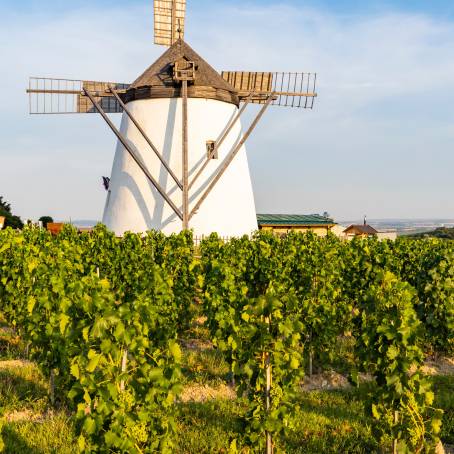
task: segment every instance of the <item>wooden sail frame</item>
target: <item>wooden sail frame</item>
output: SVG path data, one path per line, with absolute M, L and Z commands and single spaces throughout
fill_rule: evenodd
M 186 6 L 186 0 L 154 0 L 154 42 L 159 45 L 170 46 L 177 40 L 184 37 Z
M 84 89 L 88 90 L 101 105 L 104 111 L 108 113 L 122 113 L 123 109 L 111 92 L 109 87 L 113 87 L 117 93 L 124 93 L 129 86 L 129 84 L 110 82 L 49 78 L 31 77 L 27 91 L 29 95 L 29 114 L 62 114 L 85 113 L 98 113 L 89 99 L 84 93 Z
M 96 109 L 84 93 L 84 89 L 88 90 L 101 105 L 105 113 L 122 113 L 124 109 L 112 93 L 110 87 L 114 89 L 122 98 L 125 103 L 135 99 L 182 97 L 181 87 L 164 87 L 146 86 L 135 91 L 135 98 L 130 99 L 129 93 L 131 84 L 112 82 L 66 79 L 31 77 L 27 91 L 29 95 L 29 114 L 96 113 Z M 274 93 L 274 98 L 271 103 L 272 106 L 278 106 L 313 109 L 316 96 L 316 73 L 290 72 L 261 72 L 225 71 L 221 73 L 223 80 L 232 86 L 231 91 L 207 86 L 200 87 L 192 85 L 188 87 L 188 98 L 215 98 L 226 102 L 243 103 L 248 99 L 250 103 L 263 104 L 267 102 L 269 94 Z
M 267 101 L 269 94 L 274 93 L 275 97 L 270 105 L 289 107 L 313 109 L 314 101 L 317 96 L 316 89 L 316 73 L 292 72 L 260 72 L 238 71 L 222 71 L 221 76 L 237 91 L 241 102 L 250 97 L 251 91 L 253 95 L 249 102 L 263 104 Z

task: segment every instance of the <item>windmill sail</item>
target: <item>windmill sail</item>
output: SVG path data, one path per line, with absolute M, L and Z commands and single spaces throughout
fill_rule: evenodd
M 155 44 L 170 46 L 179 38 L 183 39 L 184 35 L 186 6 L 186 0 L 154 0 L 154 40 Z
M 272 105 L 301 108 L 313 108 L 315 98 L 317 95 L 315 91 L 316 85 L 316 73 L 288 72 L 255 72 L 233 71 L 225 71 L 221 73 L 222 77 L 238 91 L 239 96 L 242 101 L 249 99 L 250 102 L 264 104 L 269 95 L 274 94 L 274 98 Z
M 26 90 L 29 95 L 29 110 L 30 114 L 57 114 L 80 113 L 97 113 L 90 100 L 84 93 L 83 89 L 90 91 L 106 113 L 121 113 L 122 109 L 118 102 L 110 91 L 109 86 L 113 88 L 118 92 L 124 92 L 129 86 L 129 84 L 110 82 L 88 81 L 64 79 L 40 78 L 31 77 L 29 83 L 29 88 Z

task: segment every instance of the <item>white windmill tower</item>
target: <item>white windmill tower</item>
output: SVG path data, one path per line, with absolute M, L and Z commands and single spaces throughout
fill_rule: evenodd
M 237 236 L 257 230 L 255 207 L 245 147 L 245 143 L 269 105 L 312 108 L 314 103 L 316 75 L 309 73 L 227 72 L 218 73 L 183 40 L 186 4 L 186 0 L 154 0 L 155 43 L 171 47 L 131 84 L 40 78 L 31 78 L 28 91 L 30 95 L 30 113 L 99 113 L 117 137 L 118 142 L 108 189 L 103 222 L 119 236 L 126 231 L 141 232 L 153 229 L 171 233 L 191 228 L 197 236 L 217 232 L 223 236 Z M 254 102 L 262 105 L 253 122 L 243 134 L 240 119 L 246 107 Z M 120 131 L 114 126 L 107 114 L 123 112 Z

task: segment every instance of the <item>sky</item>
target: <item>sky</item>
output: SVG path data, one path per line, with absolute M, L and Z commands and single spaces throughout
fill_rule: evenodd
M 250 169 L 258 212 L 303 214 L 329 212 L 335 219 L 386 218 L 454 218 L 454 2 L 447 0 L 366 1 L 351 0 L 224 1 L 188 0 L 185 40 L 217 70 L 286 71 L 317 72 L 318 96 L 313 110 L 271 107 L 247 144 Z M 0 31 L 0 74 L 3 87 L 0 108 L 0 192 L 12 205 L 14 211 L 25 219 L 49 215 L 59 220 L 80 219 L 101 220 L 106 194 L 101 184 L 101 176 L 110 174 L 115 148 L 115 138 L 98 115 L 29 116 L 26 89 L 29 76 L 57 77 L 94 80 L 132 81 L 166 49 L 153 45 L 153 12 L 151 0 L 74 0 L 70 2 L 51 0 L 0 0 L 3 21 Z M 245 123 L 252 120 L 257 109 L 255 105 L 246 117 Z

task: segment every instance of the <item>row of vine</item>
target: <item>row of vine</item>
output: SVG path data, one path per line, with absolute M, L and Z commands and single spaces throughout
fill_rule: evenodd
M 119 239 L 100 225 L 88 234 L 80 234 L 68 225 L 57 237 L 38 229 L 0 231 L 0 312 L 29 345 L 30 354 L 51 382 L 52 401 L 64 401 L 76 414 L 80 451 L 165 452 L 174 450 L 178 396 L 181 390 L 181 352 L 178 341 L 189 328 L 194 312 L 203 312 L 214 346 L 223 352 L 231 367 L 238 398 L 242 401 L 245 443 L 254 448 L 271 450 L 294 424 L 294 408 L 306 363 L 311 371 L 314 357 L 320 362 L 333 356 L 339 338 L 348 336 L 354 340 L 355 358 L 350 380 L 357 383 L 360 371 L 373 375 L 375 385 L 366 406 L 374 418 L 378 444 L 394 438 L 396 452 L 420 452 L 436 443 L 442 413 L 432 407 L 433 393 L 419 370 L 426 351 L 454 351 L 454 249 L 451 243 L 439 241 L 362 241 L 342 242 L 331 236 L 321 239 L 309 234 L 293 234 L 280 238 L 264 232 L 224 243 L 215 234 L 203 241 L 196 253 L 190 232 L 168 237 L 154 231 L 143 236 L 129 233 Z

